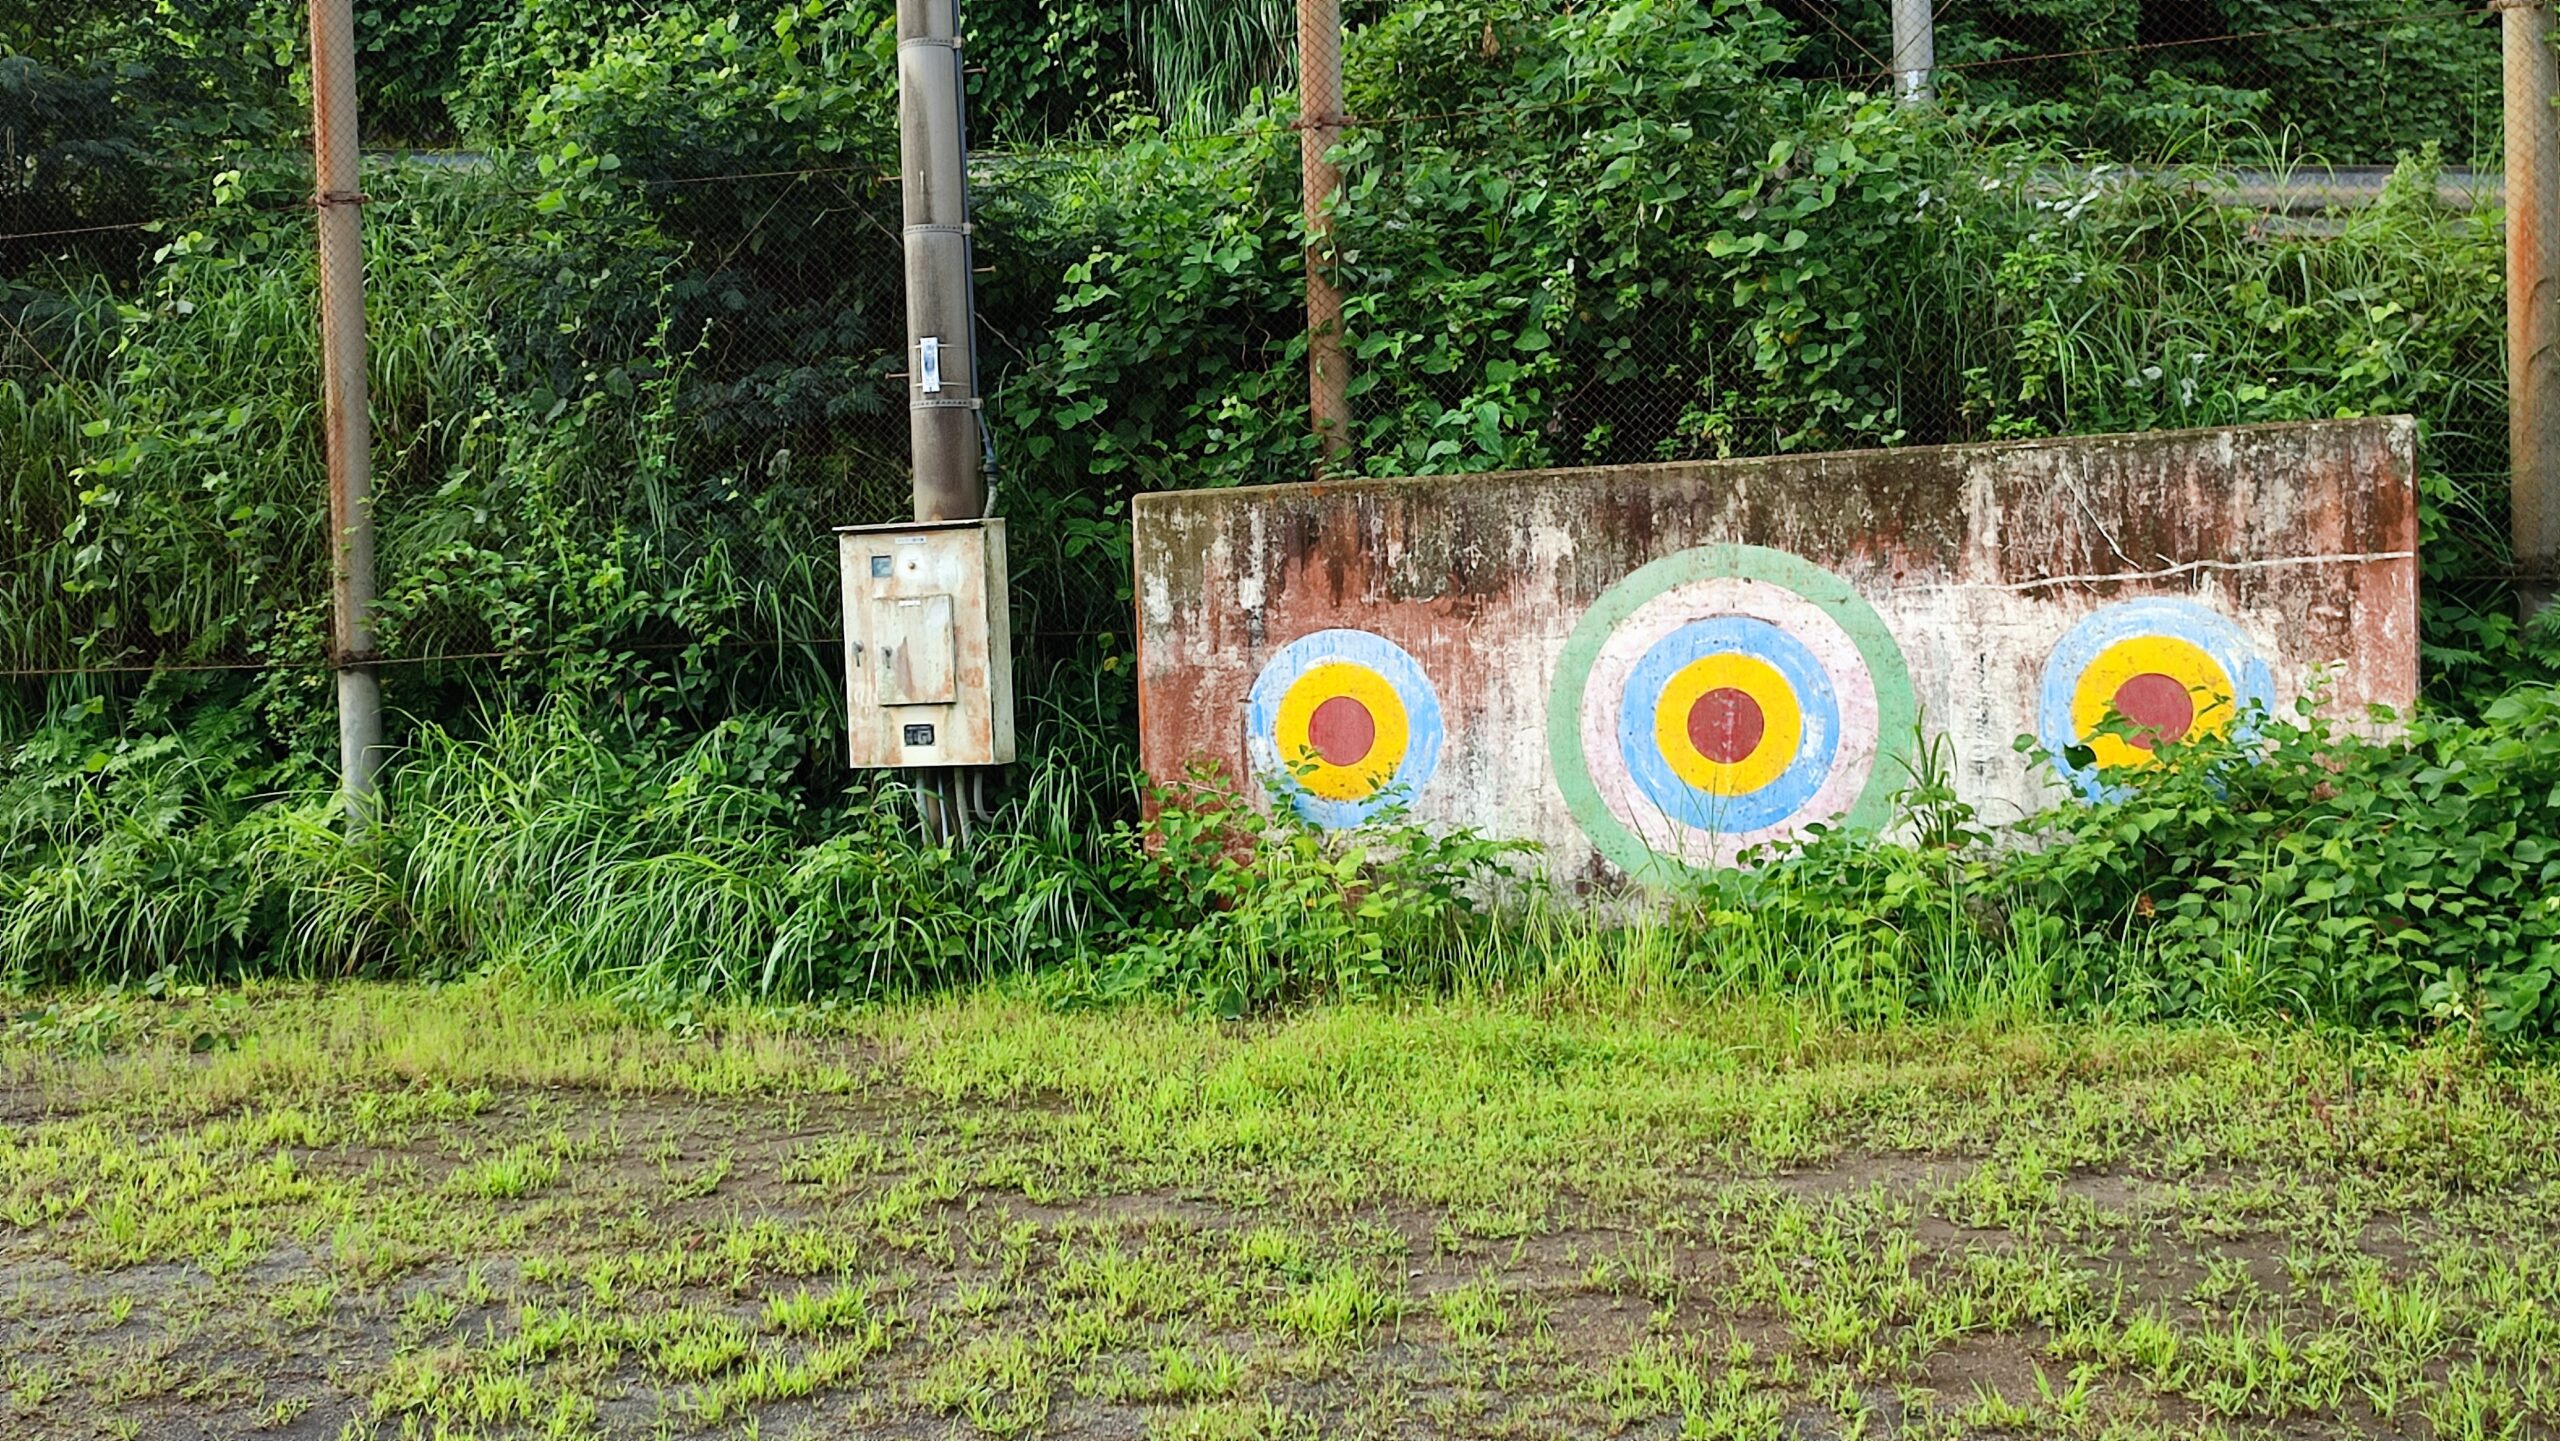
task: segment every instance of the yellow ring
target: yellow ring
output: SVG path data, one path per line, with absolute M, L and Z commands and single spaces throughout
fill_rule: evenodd
M 1280 701 L 1275 732 L 1281 762 L 1304 790 L 1327 801 L 1360 801 L 1376 794 L 1393 778 L 1409 746 L 1409 719 L 1402 699 L 1382 675 L 1364 666 L 1331 661 L 1312 667 L 1290 685 Z M 1318 706 L 1335 697 L 1349 697 L 1366 707 L 1376 732 L 1368 753 L 1349 767 L 1327 762 L 1314 748 L 1311 737 L 1312 718 Z
M 2127 638 L 2107 647 L 2088 665 L 2074 686 L 2072 713 L 2075 731 L 2096 754 L 2096 764 L 2103 769 L 2135 768 L 2156 763 L 2157 755 L 2117 735 L 2097 734 L 2124 683 L 2141 674 L 2160 674 L 2187 688 L 2195 716 L 2182 740 L 2223 735 L 2235 719 L 2234 685 L 2222 666 L 2200 647 L 2174 636 L 2147 635 Z
M 1740 796 L 1760 790 L 1778 779 L 1793 764 L 1803 739 L 1803 715 L 1792 688 L 1775 666 L 1755 656 L 1727 651 L 1691 662 L 1667 681 L 1656 704 L 1654 732 L 1657 745 L 1677 776 L 1693 787 L 1715 796 Z M 1688 718 L 1698 700 L 1714 690 L 1740 690 L 1759 706 L 1765 727 L 1759 745 L 1742 761 L 1719 763 L 1700 753 L 1688 735 Z

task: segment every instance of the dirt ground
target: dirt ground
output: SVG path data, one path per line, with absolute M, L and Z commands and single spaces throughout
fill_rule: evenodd
M 0 1437 L 1339 1437 L 2538 1436 L 2560 1424 L 2560 1166 L 2549 1140 L 2560 1091 L 2547 1071 L 2448 1052 L 2206 1032 L 1828 1034 L 1768 1015 L 1539 1016 L 1496 1009 L 1337 1010 L 1247 1029 L 1156 1014 L 1059 1018 L 989 995 L 800 1031 L 680 1031 L 489 992 L 380 989 L 231 997 L 119 1019 L 103 1038 L 31 1012 L 0 1058 Z

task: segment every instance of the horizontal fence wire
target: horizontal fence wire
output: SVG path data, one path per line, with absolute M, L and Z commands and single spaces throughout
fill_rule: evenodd
M 693 651 L 761 651 L 799 648 L 835 657 L 844 647 L 844 638 L 840 635 L 769 639 L 705 638 L 663 641 L 619 641 L 601 648 L 556 646 L 500 650 L 439 652 L 375 656 L 366 661 L 367 668 L 381 670 L 451 664 L 518 663 L 554 660 L 599 649 L 619 654 L 662 654 Z M 37 680 L 84 676 L 141 676 L 159 673 L 186 674 L 260 673 L 282 671 L 333 671 L 337 663 L 324 658 L 208 663 L 158 662 L 139 664 L 0 669 L 0 680 Z M 1035 630 L 1017 631 L 1017 638 L 1040 641 L 1072 641 L 1088 639 L 1103 632 L 1083 630 Z

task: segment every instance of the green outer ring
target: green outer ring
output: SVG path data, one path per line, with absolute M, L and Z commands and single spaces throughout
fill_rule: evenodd
M 1859 649 L 1877 693 L 1876 759 L 1867 784 L 1841 822 L 1852 829 L 1880 829 L 1890 818 L 1891 798 L 1898 785 L 1888 761 L 1911 762 L 1920 709 L 1902 651 L 1880 615 L 1840 576 L 1780 550 L 1737 544 L 1716 544 L 1679 552 L 1639 567 L 1598 599 L 1576 623 L 1559 658 L 1548 696 L 1548 734 L 1551 764 L 1570 811 L 1599 852 L 1632 878 L 1648 884 L 1672 883 L 1701 873 L 1698 867 L 1651 849 L 1611 813 L 1592 782 L 1581 744 L 1581 716 L 1588 676 L 1609 636 L 1643 606 L 1680 585 L 1711 579 L 1746 579 L 1781 586 L 1826 611 Z

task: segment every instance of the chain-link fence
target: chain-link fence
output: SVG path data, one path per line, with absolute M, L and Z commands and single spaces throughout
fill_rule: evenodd
M 2501 107 L 2498 19 L 2489 7 L 2394 0 L 2007 0 L 2004 4 L 1934 0 L 1932 81 L 1938 92 L 1959 103 L 2020 106 L 2064 138 L 2121 155 L 2156 156 L 2189 139 L 2206 122 L 2247 121 L 2290 150 L 2338 166 L 2391 165 L 2401 154 L 2432 145 L 2456 165 L 2494 165 L 2498 159 Z M 1881 89 L 1896 65 L 1890 0 L 1796 0 L 1791 8 L 1808 34 L 1805 58 L 1831 78 Z
M 2497 22 L 2485 12 L 2387 0 L 1948 0 L 1934 17 L 1933 105 L 1898 107 L 1888 0 L 1708 6 L 1420 3 L 1349 7 L 1337 198 L 1319 259 L 1345 295 L 1350 415 L 1339 469 L 1385 475 L 1929 443 L 2395 407 L 2427 416 L 2434 644 L 2460 653 L 2504 606 L 2503 401 L 2493 205 L 2500 89 Z M 767 672 L 826 687 L 839 632 L 832 526 L 904 518 L 906 427 L 895 130 L 875 30 L 797 33 L 788 17 L 693 25 L 630 16 L 631 31 L 525 92 L 502 147 L 375 154 L 365 176 L 384 665 L 432 687 L 574 684 L 589 659 L 672 679 L 705 706 L 752 703 Z M 250 145 L 210 71 L 138 99 L 73 56 L 0 59 L 0 469 L 10 490 L 0 553 L 0 672 L 19 679 L 233 669 L 318 688 L 327 669 L 328 568 L 306 164 L 270 121 Z M 982 369 L 1028 674 L 1100 695 L 1126 641 L 1125 499 L 1142 489 L 1306 478 L 1318 463 L 1308 424 L 1297 105 L 1285 11 L 1250 12 L 1215 61 L 1150 59 L 1091 113 L 1038 114 L 1010 73 L 972 79 L 1020 108 L 977 122 Z M 376 92 L 395 129 L 434 135 L 406 70 Z M 2414 155 L 2450 168 L 2387 185 L 2376 168 Z

